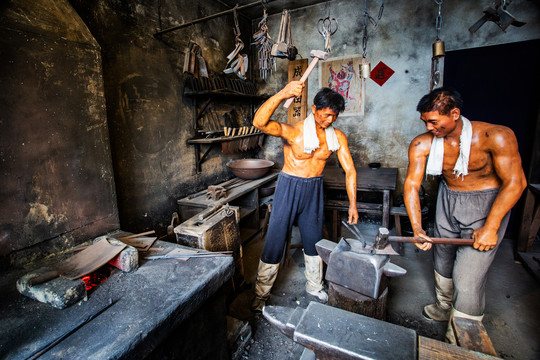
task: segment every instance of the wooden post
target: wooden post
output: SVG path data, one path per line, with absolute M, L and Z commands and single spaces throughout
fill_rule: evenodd
M 295 123 L 302 120 L 306 118 L 307 114 L 307 92 L 308 80 L 306 80 L 302 95 L 294 100 L 292 104 L 288 109 L 287 124 Z M 288 75 L 288 81 L 299 80 L 302 76 L 308 66 L 308 59 L 298 59 L 289 62 Z

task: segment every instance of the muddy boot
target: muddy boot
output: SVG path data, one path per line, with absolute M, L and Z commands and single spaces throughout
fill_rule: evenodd
M 450 317 L 450 313 L 452 308 L 453 288 L 453 280 L 450 278 L 446 278 L 435 272 L 435 290 L 437 299 L 436 303 L 427 305 L 424 308 L 422 313 L 425 318 L 429 320 L 442 321 L 448 321 Z
M 269 264 L 259 261 L 258 271 L 257 276 L 255 287 L 255 297 L 252 302 L 251 309 L 256 312 L 261 312 L 267 300 L 270 296 L 270 292 L 273 285 L 277 277 L 279 267 L 279 263 L 277 264 Z
M 311 256 L 304 254 L 305 262 L 305 276 L 307 281 L 306 284 L 306 292 L 311 295 L 317 297 L 322 303 L 326 303 L 328 300 L 328 296 L 327 292 L 323 289 L 323 262 L 320 256 Z
M 476 315 L 470 315 L 459 311 L 453 308 L 452 308 L 450 313 L 449 320 L 445 337 L 445 341 L 451 344 L 456 345 L 457 345 L 457 342 L 456 342 L 454 330 L 451 323 L 453 322 L 450 320 L 456 317 L 465 318 L 473 320 L 482 321 L 484 315 L 474 316 Z

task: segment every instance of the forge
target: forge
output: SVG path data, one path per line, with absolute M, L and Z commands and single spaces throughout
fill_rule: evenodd
M 169 356 L 182 359 L 209 358 L 227 358 L 226 317 L 226 289 L 234 270 L 233 259 L 228 256 L 207 258 L 191 258 L 186 261 L 174 259 L 147 260 L 141 257 L 138 270 L 125 272 L 109 265 L 89 275 L 91 279 L 86 284 L 97 283 L 87 294 L 86 298 L 64 309 L 60 309 L 20 294 L 16 288 L 16 281 L 29 270 L 13 270 L 3 275 L 0 284 L 0 315 L 2 322 L 0 329 L 0 358 L 13 359 L 24 359 L 34 357 L 72 359 L 161 359 Z M 180 245 L 158 240 L 153 246 L 165 252 L 186 248 Z M 49 265 L 55 259 L 47 259 L 40 263 L 32 264 L 32 268 Z

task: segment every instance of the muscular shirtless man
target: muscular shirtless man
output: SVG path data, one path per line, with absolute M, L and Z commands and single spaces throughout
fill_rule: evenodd
M 342 96 L 329 88 L 323 88 L 316 94 L 312 108 L 312 114 L 303 121 L 293 124 L 280 123 L 269 119 L 282 101 L 294 96 L 300 96 L 304 85 L 301 81 L 293 81 L 263 104 L 256 113 L 253 122 L 256 127 L 271 136 L 281 137 L 283 141 L 284 165 L 278 179 L 265 244 L 259 265 L 255 290 L 255 298 L 252 304 L 253 310 L 260 311 L 269 297 L 271 289 L 276 278 L 288 233 L 296 220 L 299 228 L 304 249 L 306 285 L 307 292 L 325 302 L 329 298 L 323 288 L 323 263 L 315 248 L 315 243 L 322 239 L 323 221 L 323 183 L 322 174 L 327 161 L 333 150 L 337 152 L 338 159 L 346 174 L 346 188 L 350 203 L 348 214 L 348 223 L 356 223 L 358 219 L 356 203 L 356 173 L 345 135 L 339 130 L 333 128 L 332 123 L 336 121 L 338 114 L 344 110 L 344 100 Z
M 405 203 L 415 236 L 430 240 L 422 228 L 420 204 L 418 193 L 425 171 L 429 175 L 442 175 L 436 206 L 435 237 L 474 239 L 474 246 L 434 245 L 434 259 L 436 303 L 425 306 L 423 313 L 428 320 L 448 321 L 453 317 L 464 317 L 482 321 L 485 305 L 485 285 L 488 271 L 508 224 L 509 212 L 519 199 L 526 185 L 515 135 L 509 128 L 483 122 L 469 121 L 461 115 L 462 99 L 456 91 L 440 87 L 420 99 L 417 108 L 428 131 L 416 137 L 411 143 L 409 149 L 409 165 L 404 186 Z M 415 244 L 422 250 L 430 250 L 432 243 Z M 446 336 L 450 342 L 454 341 L 450 325 Z

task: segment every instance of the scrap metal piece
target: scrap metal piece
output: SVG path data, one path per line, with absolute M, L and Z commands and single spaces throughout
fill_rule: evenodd
M 264 306 L 263 311 L 263 316 L 283 333 L 299 344 L 313 351 L 318 359 L 417 359 L 417 336 L 414 330 L 315 302 L 311 302 L 306 309 L 296 308 L 295 310 L 278 306 Z
M 207 187 L 207 197 L 213 199 L 211 200 L 216 201 L 227 196 L 226 191 L 226 189 L 222 186 L 216 185 L 212 185 Z

